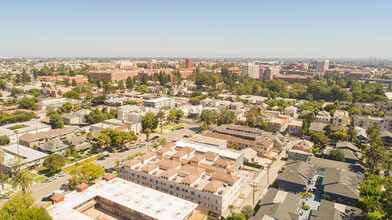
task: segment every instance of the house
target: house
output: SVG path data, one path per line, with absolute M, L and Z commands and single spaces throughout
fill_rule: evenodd
M 298 109 L 295 107 L 293 106 L 289 106 L 284 109 L 284 114 L 287 115 L 288 115 L 294 118 L 297 118 L 298 114 L 297 113 Z
M 65 114 L 61 115 L 61 117 L 65 125 L 76 125 L 85 124 L 85 120 L 84 116 L 79 116 L 75 114 Z
M 194 138 L 190 141 L 194 142 L 198 142 L 197 143 L 209 146 L 211 146 L 223 148 L 227 148 L 227 140 L 216 138 L 209 137 L 205 136 L 199 136 Z
M 322 133 L 326 132 L 324 130 L 325 126 L 329 125 L 327 123 L 319 122 L 314 122 L 312 123 L 311 124 L 309 128 L 309 131 L 313 131 L 315 133 Z
M 251 163 L 255 163 L 257 159 L 257 151 L 256 151 L 251 148 L 246 148 L 242 150 L 241 150 L 244 154 L 244 161 L 247 162 Z
M 312 142 L 305 140 L 298 140 L 294 141 L 290 141 L 287 145 L 288 150 L 289 149 L 287 152 L 288 156 L 288 159 L 295 160 L 303 161 L 307 161 L 307 159 L 313 155 L 312 152 L 312 148 L 314 144 Z
M 289 160 L 283 173 L 280 174 L 277 178 L 278 188 L 285 191 L 297 193 L 306 191 L 313 177 L 315 171 L 315 167 L 312 165 L 308 163 L 306 163 L 302 161 L 295 161 Z
M 336 110 L 333 116 L 333 125 L 334 127 L 341 126 L 345 126 L 349 124 L 350 123 L 350 119 L 349 114 L 347 111 L 341 110 Z
M 355 127 L 355 129 L 357 132 L 356 140 L 360 142 L 361 144 L 365 144 L 368 140 L 367 134 L 365 129 L 360 127 Z
M 329 112 L 325 111 L 320 111 L 316 116 L 315 121 L 317 122 L 328 123 L 326 124 L 330 123 L 331 119 L 331 116 Z
M 354 206 L 357 202 L 360 196 L 358 188 L 360 183 L 362 180 L 356 173 L 346 170 L 335 168 L 326 168 L 323 176 L 322 185 L 325 196 L 324 196 L 326 200 L 335 201 L 339 203 L 345 204 L 347 205 Z
M 288 126 L 289 122 L 289 118 L 273 118 L 267 122 L 268 124 L 268 129 L 274 131 L 282 132 L 285 131 Z M 302 127 L 302 124 L 301 125 Z
M 302 120 L 291 120 L 293 121 L 289 122 L 288 127 L 288 131 L 290 134 L 297 135 L 301 135 L 302 133 L 303 128 L 303 124 Z
M 386 131 L 381 131 L 381 135 L 380 136 L 384 144 L 384 145 L 391 146 L 392 146 L 392 132 Z
M 46 142 L 41 146 L 39 148 L 41 151 L 46 152 L 50 154 L 55 153 L 61 154 L 65 154 L 66 153 L 66 149 L 70 146 L 68 145 L 67 145 L 62 141 L 61 141 L 58 139 L 53 139 Z
M 301 196 L 297 194 L 292 193 L 279 190 L 275 188 L 270 188 L 267 193 L 263 198 L 259 205 L 261 205 L 257 213 L 252 217 L 248 220 L 267 220 L 274 219 L 295 220 L 299 219 L 299 215 L 301 210 Z
M 4 151 L 4 160 L 1 167 L 4 173 L 8 173 L 14 171 L 15 165 L 15 159 L 18 155 L 21 159 L 22 157 L 21 164 L 21 169 L 25 169 L 42 165 L 42 164 L 44 160 L 48 155 L 48 154 L 26 147 L 20 145 L 14 144 L 7 146 L 2 146 L 2 150 Z
M 310 217 L 309 215 L 309 220 L 323 220 L 327 219 L 342 220 L 361 220 L 362 218 L 362 210 L 358 208 L 333 202 L 326 200 L 321 200 L 318 210 L 311 210 Z
M 27 147 L 33 148 L 34 145 L 39 146 L 40 146 L 46 142 L 53 139 L 58 139 L 62 141 L 73 136 L 72 129 L 68 129 L 64 128 L 66 129 L 54 129 L 47 131 L 41 132 L 37 134 L 35 134 L 27 133 L 19 137 L 19 144 L 20 144 Z

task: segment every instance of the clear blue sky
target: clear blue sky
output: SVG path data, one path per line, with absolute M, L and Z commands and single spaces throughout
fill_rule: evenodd
M 392 0 L 336 0 L 332 1 L 310 0 L 260 0 L 256 1 L 180 0 L 176 1 L 166 0 L 104 0 L 69 0 L 31 1 L 8 0 L 0 2 L 0 56 L 75 56 L 180 57 L 272 57 L 293 58 L 297 57 L 322 58 L 365 58 L 369 57 L 392 58 Z

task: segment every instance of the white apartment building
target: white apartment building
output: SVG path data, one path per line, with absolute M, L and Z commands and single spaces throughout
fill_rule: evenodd
M 381 131 L 391 131 L 392 129 L 392 117 L 382 117 L 384 118 L 379 117 L 375 117 L 367 115 L 364 115 L 360 116 L 355 116 L 354 119 L 354 126 L 356 127 L 360 127 L 364 129 L 368 129 L 366 128 L 373 126 L 371 125 L 375 125 L 379 127 Z
M 154 152 L 150 152 L 126 162 L 119 170 L 119 176 L 124 179 L 155 189 L 198 204 L 203 209 L 217 216 L 222 215 L 239 195 L 240 190 L 245 182 L 246 177 L 237 175 L 239 166 L 233 161 L 228 160 L 217 153 L 217 149 L 222 153 L 224 149 L 203 146 L 199 149 L 187 146 L 184 147 L 176 146 L 172 142 Z M 202 149 L 211 149 L 211 151 L 203 152 Z M 225 154 L 231 154 L 230 150 Z
M 350 122 L 349 113 L 346 111 L 340 110 L 336 110 L 333 116 L 333 125 L 334 127 L 339 126 L 345 126 L 349 124 Z
M 255 65 L 251 63 L 246 64 L 242 65 L 242 77 L 249 76 L 251 78 L 255 79 L 259 79 L 259 75 L 260 69 L 259 65 Z
M 327 70 L 329 69 L 329 60 L 317 60 L 316 63 L 316 72 L 323 73 Z
M 7 135 L 10 139 L 10 143 L 16 143 L 17 141 L 17 135 L 20 137 L 25 134 L 29 133 L 30 134 L 38 134 L 38 133 L 47 131 L 51 130 L 51 126 L 46 124 L 44 124 L 34 120 L 30 121 L 11 124 L 4 125 L 0 127 L 0 134 L 3 135 Z M 15 130 L 14 127 L 21 125 L 27 126 Z M 18 134 L 15 133 L 17 130 Z
M 160 98 L 155 99 L 151 100 L 148 100 L 144 101 L 144 107 L 160 108 L 168 106 L 168 107 L 173 108 L 175 107 L 175 99 L 166 97 L 162 97 Z

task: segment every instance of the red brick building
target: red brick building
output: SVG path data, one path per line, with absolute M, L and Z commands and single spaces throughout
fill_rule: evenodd
M 186 59 L 186 68 L 190 68 L 193 67 L 193 59 Z
M 112 71 L 114 72 L 108 71 L 94 71 L 90 72 L 90 75 L 91 79 L 96 80 L 102 80 L 106 79 L 110 81 L 113 81 L 126 80 L 127 77 L 132 77 L 137 75 L 138 73 L 138 71 L 136 70 L 134 71 Z

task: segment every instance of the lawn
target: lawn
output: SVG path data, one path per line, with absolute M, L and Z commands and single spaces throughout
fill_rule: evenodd
M 7 192 L 3 194 L 0 194 L 0 196 L 7 195 L 14 193 L 13 191 L 7 190 Z
M 47 178 L 43 176 L 40 176 L 32 180 L 35 182 L 36 183 L 37 183 L 41 182 Z
M 170 129 L 174 126 L 175 126 L 179 125 L 176 123 L 174 123 L 169 125 L 163 126 L 163 129 Z M 160 126 L 159 127 L 160 129 Z
M 30 172 L 29 171 L 27 175 L 29 175 L 27 176 L 33 179 L 36 177 L 37 177 L 37 175 Z

